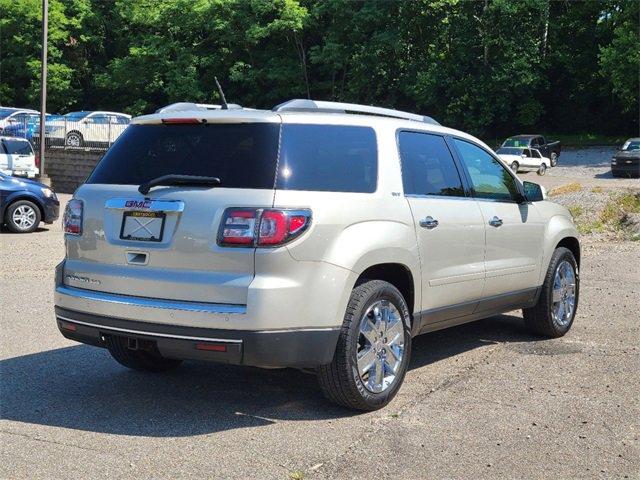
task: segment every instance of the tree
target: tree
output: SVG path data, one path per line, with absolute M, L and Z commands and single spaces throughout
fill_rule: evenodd
M 635 113 L 637 119 L 640 85 L 640 3 L 630 1 L 614 4 L 610 13 L 602 20 L 608 24 L 608 29 L 613 31 L 613 38 L 611 43 L 600 48 L 599 60 L 601 77 L 610 79 L 612 91 L 619 99 L 623 111 Z

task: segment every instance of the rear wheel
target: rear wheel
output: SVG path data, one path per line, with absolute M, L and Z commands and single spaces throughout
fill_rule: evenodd
M 553 338 L 561 337 L 567 333 L 572 325 L 578 304 L 579 292 L 579 279 L 577 263 L 572 252 L 566 248 L 562 247 L 556 249 L 552 257 L 538 301 L 535 306 L 523 310 L 523 315 L 527 328 L 537 334 Z
M 517 173 L 519 167 L 519 163 L 516 161 L 512 162 L 512 163 L 510 167 L 513 172 Z
M 151 372 L 162 372 L 170 370 L 179 366 L 182 362 L 181 360 L 169 359 L 161 356 L 154 344 L 150 342 L 146 344 L 142 342 L 135 342 L 136 349 L 130 348 L 130 339 L 124 337 L 114 336 L 110 336 L 106 338 L 107 347 L 113 358 L 122 365 L 128 368 L 140 371 Z
M 68 146 L 75 147 L 79 147 L 83 146 L 84 143 L 82 134 L 78 132 L 74 131 L 73 132 L 69 132 L 66 137 L 65 144 Z
M 329 400 L 349 408 L 361 410 L 375 410 L 383 407 L 391 401 L 398 391 L 403 381 L 408 366 L 411 350 L 410 317 L 405 300 L 400 292 L 392 284 L 379 280 L 369 280 L 357 285 L 351 295 L 333 360 L 330 364 L 318 367 L 318 378 L 322 391 Z
M 19 200 L 9 206 L 6 211 L 4 220 L 9 230 L 15 233 L 29 233 L 36 230 L 41 220 L 41 214 L 39 208 L 33 203 L 27 200 Z

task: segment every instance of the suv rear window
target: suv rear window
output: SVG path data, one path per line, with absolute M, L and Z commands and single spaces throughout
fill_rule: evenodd
M 376 190 L 377 180 L 377 149 L 375 132 L 372 128 L 356 126 L 290 124 L 284 124 L 282 128 L 282 141 L 278 175 L 276 188 L 290 190 L 349 192 L 371 193 Z
M 89 178 L 86 183 L 138 185 L 163 175 L 172 174 L 219 177 L 222 187 L 235 188 L 270 189 L 275 188 L 290 190 L 352 192 L 372 193 L 377 189 L 377 150 L 375 132 L 370 127 L 290 124 L 282 125 L 280 157 L 278 162 L 279 123 L 255 123 L 248 124 L 130 125 L 105 155 Z M 276 180 L 276 168 L 279 172 Z
M 33 152 L 32 148 L 29 142 L 25 140 L 9 139 L 5 139 L 2 141 L 8 154 L 27 155 L 31 155 Z
M 87 181 L 96 184 L 117 184 L 138 185 L 159 176 L 173 174 L 217 177 L 221 179 L 221 187 L 236 188 L 272 189 L 274 185 L 278 149 L 279 123 L 251 123 L 242 124 L 130 125 L 105 155 Z

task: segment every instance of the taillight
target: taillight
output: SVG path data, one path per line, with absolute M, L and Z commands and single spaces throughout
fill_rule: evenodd
M 233 245 L 253 245 L 254 242 L 257 216 L 257 209 L 227 209 L 223 218 L 223 222 L 221 227 L 220 244 Z
M 35 154 L 35 165 L 39 170 L 40 166 L 40 154 L 41 153 L 37 152 Z
M 83 204 L 81 200 L 75 199 L 71 199 L 66 206 L 63 218 L 63 230 L 65 234 L 78 235 L 82 235 Z
M 218 242 L 222 246 L 268 247 L 279 246 L 292 240 L 304 232 L 309 226 L 311 222 L 311 211 L 307 209 L 269 209 L 247 208 L 228 208 L 223 216 Z

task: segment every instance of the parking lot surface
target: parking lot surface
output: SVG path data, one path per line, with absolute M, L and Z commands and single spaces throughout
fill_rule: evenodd
M 103 350 L 68 342 L 58 333 L 53 316 L 53 269 L 64 253 L 60 222 L 29 235 L 0 234 L 1 303 L 0 372 L 0 478 L 368 478 L 640 478 L 640 316 L 640 242 L 583 239 L 580 303 L 574 327 L 564 339 L 544 340 L 526 333 L 519 311 L 415 338 L 411 366 L 402 389 L 391 405 L 381 411 L 359 414 L 336 407 L 324 400 L 312 375 L 295 370 L 267 370 L 191 362 L 168 374 L 145 374 L 125 370 Z M 542 183 L 555 182 L 562 172 L 552 170 Z M 594 174 L 584 179 L 597 181 Z

